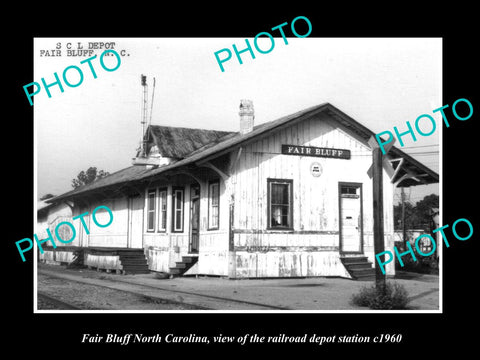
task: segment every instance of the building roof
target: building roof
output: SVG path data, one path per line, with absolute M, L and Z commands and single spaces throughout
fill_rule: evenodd
M 160 154 L 164 157 L 178 159 L 182 159 L 186 157 L 194 151 L 206 145 L 218 143 L 224 136 L 234 134 L 236 133 L 222 131 L 176 127 L 150 125 L 148 128 L 146 133 L 147 139 L 151 139 L 158 148 Z
M 38 200 L 37 203 L 37 212 L 39 216 L 43 216 L 48 214 L 48 209 L 55 205 L 52 203 L 48 203 L 44 200 Z
M 255 126 L 251 132 L 244 134 L 237 132 L 227 132 L 195 129 L 154 126 L 150 126 L 150 133 L 163 156 L 179 159 L 170 164 L 150 169 L 144 166 L 131 166 L 111 174 L 90 184 L 78 188 L 56 197 L 48 200 L 48 203 L 84 195 L 97 190 L 134 182 L 139 182 L 149 179 L 167 171 L 181 167 L 207 161 L 237 149 L 241 146 L 281 129 L 320 113 L 325 113 L 362 139 L 366 142 L 376 134 L 358 122 L 329 103 L 323 103 L 280 118 L 276 120 Z M 397 186 L 404 187 L 425 184 L 436 183 L 440 180 L 438 174 L 397 148 L 393 146 L 389 153 L 390 157 L 403 159 L 400 165 L 399 161 L 393 163 L 396 179 L 402 179 Z

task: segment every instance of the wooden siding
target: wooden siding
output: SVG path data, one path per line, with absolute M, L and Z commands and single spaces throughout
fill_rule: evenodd
M 338 252 L 307 252 L 303 251 L 289 252 L 282 252 L 271 251 L 267 252 L 258 252 L 252 253 L 238 252 L 236 258 L 236 277 L 242 278 L 245 277 L 296 277 L 319 276 L 340 276 L 349 278 L 350 276 L 340 261 L 340 257 Z
M 43 254 L 39 253 L 39 257 L 38 259 L 48 264 L 52 264 L 69 263 L 73 261 L 74 257 L 72 252 L 68 251 L 61 251 L 61 247 L 60 250 L 58 249 L 54 251 L 49 250 L 45 250 Z
M 211 275 L 228 276 L 228 255 L 229 251 L 228 244 L 228 231 L 214 230 L 216 231 L 206 231 L 200 234 L 200 248 L 198 266 L 198 274 Z
M 338 182 L 344 181 L 364 183 L 366 188 L 370 181 L 366 172 L 371 163 L 368 147 L 364 145 L 328 121 L 321 121 L 317 118 L 313 118 L 274 133 L 270 136 L 246 146 L 240 157 L 236 174 L 234 194 L 235 194 L 235 229 L 248 229 L 259 230 L 267 228 L 267 178 L 289 179 L 293 180 L 293 230 L 328 231 L 338 231 Z M 348 160 L 302 156 L 281 155 L 281 144 L 351 149 L 352 159 Z M 321 163 L 322 175 L 318 177 L 311 176 L 310 169 L 313 162 Z
M 106 200 L 100 203 L 90 206 L 89 213 L 89 218 L 90 222 L 89 227 L 90 234 L 88 236 L 88 246 L 93 247 L 127 247 L 128 216 L 127 199 L 126 197 L 116 198 L 117 199 Z M 101 228 L 96 225 L 91 217 L 93 210 L 99 205 L 104 205 L 111 209 L 113 216 L 113 221 L 109 226 Z M 101 223 L 106 223 L 108 220 L 108 214 L 103 210 L 97 212 L 98 222 Z M 101 219 L 106 215 L 106 221 Z
M 354 182 L 363 184 L 363 217 L 364 253 L 374 261 L 373 247 L 372 184 L 367 172 L 372 162 L 371 152 L 364 140 L 357 138 L 335 121 L 322 114 L 314 116 L 302 122 L 277 131 L 244 147 L 238 161 L 232 180 L 232 191 L 235 197 L 234 218 L 234 241 L 236 276 L 306 276 L 305 274 L 345 276 L 345 271 L 339 260 L 339 205 L 338 182 Z M 293 231 L 283 231 L 267 230 L 267 181 L 269 179 L 289 179 L 293 181 Z M 317 157 L 284 155 L 280 153 L 283 144 L 351 150 L 351 159 L 338 159 Z M 386 249 L 393 247 L 393 186 L 384 172 L 384 196 L 386 245 Z M 321 164 L 322 174 L 318 177 L 312 176 L 310 169 L 314 162 Z M 298 252 L 299 247 L 314 247 L 316 252 Z M 393 267 L 386 269 L 392 274 Z M 327 253 L 334 248 L 336 253 Z
M 65 204 L 59 204 L 61 205 L 56 205 L 49 209 L 49 212 L 45 222 L 39 227 L 36 233 L 39 239 L 44 239 L 48 237 L 46 230 L 47 226 L 54 238 L 57 247 L 68 246 L 75 245 L 73 246 L 78 246 L 78 232 L 75 228 L 77 235 L 72 242 L 66 244 L 61 242 L 62 241 L 57 241 L 55 230 L 56 226 L 62 221 L 69 222 L 73 224 L 72 219 L 72 211 L 70 207 Z M 66 240 L 71 239 L 71 230 L 68 226 L 64 225 L 59 228 L 59 232 L 62 237 Z M 50 242 L 45 243 L 45 245 L 51 246 Z
M 120 270 L 123 269 L 118 256 L 103 255 L 85 254 L 84 263 L 85 265 L 90 267 L 111 270 Z
M 372 183 L 366 172 L 372 163 L 370 150 L 363 140 L 356 137 L 332 119 L 323 114 L 314 116 L 301 122 L 274 132 L 243 147 L 241 152 L 232 151 L 230 162 L 233 166 L 233 174 L 226 180 L 220 176 L 206 175 L 199 170 L 196 178 L 184 174 L 176 175 L 167 182 L 164 178 L 151 183 L 139 199 L 144 205 L 128 211 L 129 200 L 125 196 L 84 206 L 76 206 L 71 214 L 70 208 L 60 207 L 50 210 L 47 222 L 53 232 L 56 223 L 65 218 L 67 222 L 73 217 L 88 211 L 89 216 L 83 217 L 91 234 L 85 232 L 80 220 L 73 220 L 78 237 L 70 245 L 95 247 L 129 247 L 129 219 L 141 219 L 139 224 L 141 240 L 133 242 L 144 247 L 150 270 L 165 272 L 189 252 L 190 220 L 190 186 L 198 181 L 200 185 L 200 202 L 199 261 L 190 273 L 236 277 L 337 276 L 349 277 L 340 260 L 339 225 L 339 182 L 353 182 L 362 184 L 363 194 L 363 253 L 375 264 L 373 248 Z M 267 179 L 292 179 L 293 205 L 293 230 L 284 231 L 268 230 Z M 158 215 L 155 220 L 155 232 L 147 232 L 146 193 L 151 188 L 167 188 L 167 228 L 165 232 L 158 232 Z M 281 154 L 281 146 L 286 144 L 351 150 L 351 159 L 341 159 L 285 155 Z M 393 186 L 384 171 L 384 209 L 386 250 L 393 250 Z M 218 230 L 208 230 L 208 181 L 220 179 L 220 217 Z M 184 187 L 184 222 L 183 232 L 172 233 L 172 188 L 177 186 Z M 92 211 L 99 205 L 106 205 L 113 211 L 114 220 L 106 229 L 96 226 L 91 218 Z M 312 176 L 310 169 L 313 162 L 321 164 L 322 174 L 318 177 Z M 86 260 L 93 264 L 102 260 L 107 266 L 112 259 L 92 257 Z M 233 230 L 229 228 L 229 209 L 233 196 Z M 387 264 L 387 274 L 394 274 L 394 263 Z

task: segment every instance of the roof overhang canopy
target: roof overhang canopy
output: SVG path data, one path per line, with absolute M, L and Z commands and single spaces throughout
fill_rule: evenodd
M 408 187 L 420 185 L 425 185 L 439 182 L 439 175 L 406 153 L 393 146 L 387 155 L 387 157 L 395 171 L 390 181 L 398 187 Z M 326 113 L 332 117 L 346 128 L 366 140 L 369 139 L 376 134 L 346 114 L 331 105 L 329 106 Z

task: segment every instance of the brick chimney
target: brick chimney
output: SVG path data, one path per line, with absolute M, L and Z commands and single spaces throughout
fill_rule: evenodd
M 253 130 L 254 122 L 254 109 L 252 100 L 245 100 L 245 99 L 240 101 L 239 113 L 240 117 L 240 132 L 242 135 L 250 132 Z

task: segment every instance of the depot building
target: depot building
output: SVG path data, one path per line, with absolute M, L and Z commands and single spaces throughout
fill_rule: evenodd
M 374 133 L 328 102 L 256 126 L 252 101 L 242 100 L 240 104 L 238 132 L 232 132 L 151 125 L 145 131 L 144 144 L 130 166 L 92 183 L 47 200 L 48 204 L 38 209 L 38 235 L 45 228 L 54 229 L 57 224 L 102 205 L 107 206 L 113 213 L 113 223 L 104 228 L 87 225 L 89 233 L 76 221 L 76 238 L 69 244 L 58 243 L 56 248 L 43 245 L 44 253 L 39 255 L 40 261 L 75 264 L 126 273 L 153 272 L 179 276 L 206 275 L 238 278 L 337 276 L 356 279 L 374 277 L 373 214 L 372 181 L 367 172 L 372 163 L 372 150 L 368 142 Z M 385 157 L 391 167 L 383 167 L 384 232 L 385 249 L 393 252 L 394 238 L 393 199 L 395 187 L 406 187 L 439 182 L 439 175 L 394 146 Z M 387 275 L 394 275 L 394 261 L 386 266 Z

